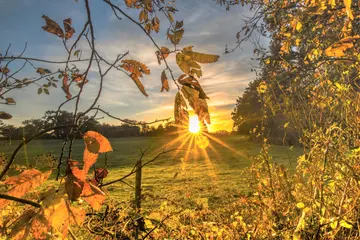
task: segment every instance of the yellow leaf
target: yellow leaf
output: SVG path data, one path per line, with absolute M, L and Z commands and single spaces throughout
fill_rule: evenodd
M 201 53 L 190 51 L 183 50 L 182 53 L 190 57 L 197 62 L 202 63 L 213 63 L 218 61 L 219 57 L 218 55 L 208 54 Z
M 299 31 L 302 29 L 302 24 L 299 20 L 296 25 L 296 30 Z
M 340 221 L 340 226 L 344 227 L 345 228 L 349 229 L 353 228 L 353 225 L 348 223 L 347 221 L 343 220 Z
M 337 229 L 336 228 L 338 225 L 338 221 L 335 221 L 330 223 L 330 227 L 333 229 Z
M 302 209 L 305 207 L 304 203 L 302 202 L 300 202 L 296 204 L 297 208 Z
M 344 0 L 344 4 L 346 9 L 346 12 L 350 20 L 353 20 L 354 18 L 354 16 L 353 16 L 351 8 L 352 0 Z

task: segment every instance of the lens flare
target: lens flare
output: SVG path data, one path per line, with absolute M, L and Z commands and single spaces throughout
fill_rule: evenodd
M 198 119 L 198 116 L 196 115 L 189 117 L 189 132 L 196 134 L 200 132 L 200 123 Z

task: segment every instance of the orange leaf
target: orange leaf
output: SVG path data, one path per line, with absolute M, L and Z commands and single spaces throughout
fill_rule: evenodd
M 28 192 L 34 189 L 39 186 L 50 176 L 51 172 L 52 171 L 50 171 L 43 173 L 35 169 L 29 169 L 16 176 L 11 177 L 5 180 L 4 183 L 10 185 L 15 185 L 5 194 L 12 196 L 20 198 Z M 3 199 L 0 199 L 0 209 L 7 205 L 7 204 L 11 203 L 11 201 Z
M 72 36 L 75 32 L 75 31 L 71 26 L 72 22 L 71 18 L 66 18 L 68 19 L 63 20 L 63 23 L 65 31 L 65 38 L 66 40 L 72 37 Z
M 161 75 L 161 79 L 162 85 L 161 92 L 165 91 L 163 90 L 165 89 L 168 93 L 169 89 L 169 85 L 168 80 L 166 75 L 165 70 L 164 70 Z
M 83 160 L 84 164 L 83 171 L 86 176 L 91 167 L 96 161 L 98 157 L 98 154 L 96 153 L 97 154 L 90 152 L 86 147 L 83 154 Z
M 65 180 L 65 188 L 69 198 L 72 201 L 76 201 L 80 196 L 83 188 L 86 175 L 83 170 L 80 170 L 79 168 L 68 163 L 68 173 Z
M 10 233 L 9 232 L 8 238 L 14 240 L 27 239 L 27 237 L 30 233 L 30 227 L 29 223 L 31 220 L 37 213 L 35 210 L 31 209 L 30 210 L 26 210 L 16 221 L 16 222 L 12 224 L 13 226 Z
M 341 57 L 345 55 L 345 51 L 353 47 L 354 45 L 354 44 L 350 42 L 350 43 L 335 44 L 335 45 L 330 47 L 325 50 L 325 54 L 328 56 L 337 57 Z
M 89 204 L 90 204 L 93 209 L 95 210 L 99 210 L 101 207 L 101 206 L 105 200 L 105 194 L 98 188 L 90 183 L 86 182 L 85 182 L 82 193 L 81 194 L 81 198 Z
M 113 151 L 113 150 L 108 139 L 99 133 L 94 131 L 89 131 L 85 133 L 83 137 L 86 144 L 86 147 L 89 148 L 89 147 L 94 140 L 99 144 L 99 148 L 97 152 L 93 152 L 89 149 L 90 152 L 95 153 L 103 153 Z
M 66 72 L 63 77 L 63 84 L 62 88 L 63 90 L 66 94 L 66 98 L 69 99 L 73 96 L 70 94 L 68 80 L 68 76 Z
M 46 25 L 42 27 L 44 30 L 48 32 L 56 35 L 62 38 L 64 38 L 64 34 L 63 31 L 57 23 L 48 17 L 44 15 L 41 17 L 44 18 L 46 22 Z

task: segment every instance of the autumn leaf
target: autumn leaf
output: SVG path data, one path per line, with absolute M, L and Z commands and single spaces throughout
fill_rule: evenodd
M 185 78 L 186 74 L 184 74 L 180 76 L 177 81 L 181 84 L 189 87 L 193 86 L 195 89 L 199 91 L 199 97 L 205 99 L 209 99 L 208 97 L 202 88 L 200 84 L 197 79 L 191 76 Z
M 199 98 L 198 102 L 199 104 L 198 111 L 196 112 L 200 121 L 201 121 L 205 120 L 207 124 L 211 124 L 210 116 L 207 103 L 205 99 Z
M 199 121 L 204 121 L 204 120 L 209 124 L 211 123 L 209 114 L 208 107 L 206 100 L 200 97 L 199 91 L 193 88 L 187 86 L 183 86 L 181 90 L 185 97 L 189 102 L 190 105 L 198 116 L 199 117 Z
M 190 105 L 194 110 L 196 112 L 198 107 L 199 93 L 198 91 L 190 87 L 184 86 L 183 86 L 181 90 L 184 95 L 184 97 L 188 100 Z
M 168 57 L 170 52 L 170 50 L 166 47 L 161 47 L 160 49 L 161 51 L 158 50 L 155 52 L 158 60 L 159 65 L 161 65 L 161 60 L 162 60 Z
M 12 224 L 13 226 L 8 236 L 9 239 L 16 240 L 27 239 L 28 235 L 29 236 L 31 229 L 31 225 L 28 224 L 37 213 L 38 212 L 33 209 L 28 209 L 30 210 L 27 210 Z
M 7 120 L 12 118 L 12 115 L 8 113 L 1 111 L 0 112 L 0 119 Z
M 183 50 L 182 53 L 190 57 L 194 60 L 199 63 L 213 63 L 218 61 L 219 57 L 218 55 L 208 54 L 201 53 L 190 51 Z
M 184 73 L 192 75 L 194 73 L 194 69 L 196 73 L 197 72 L 200 71 L 199 75 L 201 76 L 201 69 L 200 65 L 193 60 L 190 56 L 185 55 L 181 53 L 177 53 L 176 57 L 176 61 L 179 67 Z
M 59 37 L 64 38 L 64 34 L 63 31 L 57 23 L 48 17 L 44 15 L 41 17 L 44 18 L 46 22 L 46 25 L 42 27 L 44 30 L 50 33 L 57 35 Z
M 71 38 L 72 36 L 75 32 L 75 31 L 71 26 L 72 22 L 71 18 L 66 18 L 68 19 L 63 20 L 63 23 L 65 31 L 65 38 L 66 40 Z
M 344 0 L 344 4 L 346 9 L 346 12 L 350 20 L 353 20 L 354 18 L 354 16 L 353 16 L 351 8 L 352 0 Z
M 155 32 L 158 33 L 160 29 L 160 23 L 158 18 L 156 17 L 152 19 L 152 27 Z
M 89 204 L 90 204 L 93 209 L 95 210 L 99 210 L 105 200 L 105 194 L 97 187 L 86 181 L 81 194 L 81 198 Z
M 180 22 L 176 21 L 175 28 L 175 29 L 170 31 L 173 33 L 171 33 L 168 31 L 167 35 L 171 42 L 175 45 L 179 44 L 183 36 L 184 32 L 183 25 L 183 21 Z
M 9 178 L 4 181 L 4 184 L 10 185 L 14 185 L 8 190 L 9 191 L 5 194 L 19 198 L 26 194 L 28 192 L 34 189 L 39 186 L 45 181 L 47 180 L 51 173 L 51 171 L 46 171 L 48 172 L 43 173 L 35 169 L 30 169 L 26 170 L 20 174 Z M 3 199 L 0 199 L 0 209 L 1 209 L 10 203 L 11 201 Z
M 188 117 L 189 119 L 188 113 L 186 109 L 187 107 L 185 99 L 183 97 L 180 92 L 177 92 L 175 99 L 174 110 L 175 123 L 178 124 L 188 124 Z
M 352 43 L 344 43 L 340 44 L 335 44 L 335 45 L 330 47 L 325 50 L 325 54 L 328 56 L 335 57 L 341 57 L 345 55 L 345 51 L 353 47 L 355 45 Z
M 1 68 L 0 66 L 0 73 L 2 73 L 6 75 L 7 74 L 10 72 L 9 68 L 5 67 Z
M 62 80 L 63 85 L 62 88 L 65 93 L 66 93 L 66 97 L 67 99 L 71 99 L 72 95 L 70 94 L 69 87 L 68 79 L 68 75 L 66 72 L 63 77 L 63 82 Z
M 123 65 L 120 65 L 120 67 L 131 73 L 130 76 L 144 96 L 148 97 L 148 95 L 146 92 L 144 87 L 139 78 L 139 77 L 143 77 L 142 73 L 148 75 L 150 74 L 150 70 L 146 65 L 134 60 L 122 60 Z
M 37 68 L 37 71 L 35 71 L 41 75 L 49 74 L 52 72 L 48 69 L 42 68 Z
M 12 98 L 7 98 L 5 99 L 7 104 L 16 104 L 15 100 Z
M 161 80 L 162 84 L 161 91 L 162 93 L 165 89 L 168 93 L 169 89 L 169 85 L 168 80 L 166 75 L 165 70 L 164 70 L 161 75 Z

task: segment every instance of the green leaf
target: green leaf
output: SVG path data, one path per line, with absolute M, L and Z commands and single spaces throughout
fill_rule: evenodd
M 82 50 L 77 50 L 74 52 L 74 56 L 79 57 L 79 55 L 81 51 Z
M 48 95 L 49 95 L 49 90 L 46 88 L 44 88 L 44 93 Z
M 41 89 L 43 88 L 39 88 L 38 90 L 38 94 L 41 94 L 43 90 Z

